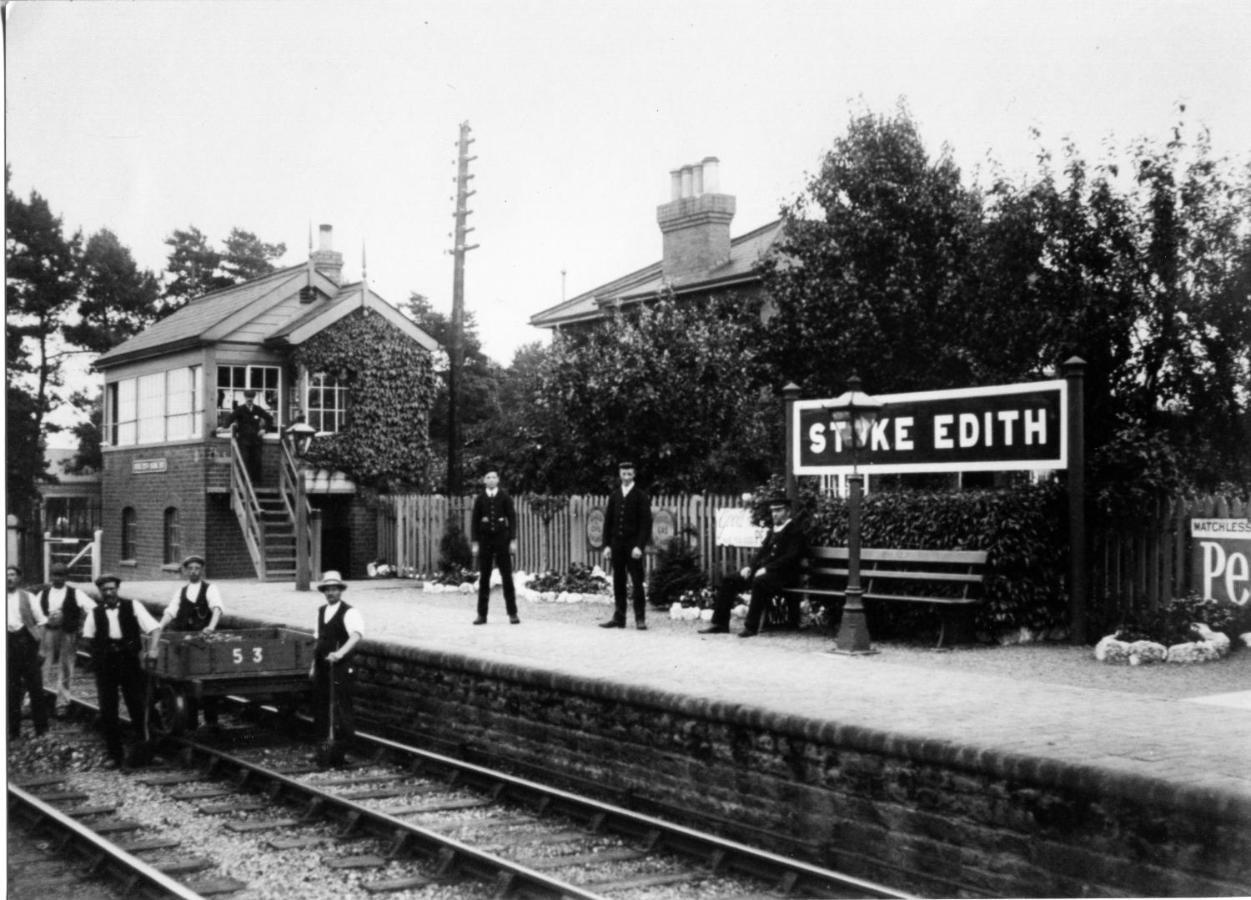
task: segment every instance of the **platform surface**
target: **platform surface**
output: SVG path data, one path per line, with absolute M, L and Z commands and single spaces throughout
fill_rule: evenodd
M 493 597 L 489 625 L 473 626 L 475 595 L 422 592 L 410 579 L 351 581 L 343 597 L 364 615 L 367 640 L 421 647 L 611 681 L 900 735 L 905 738 L 944 740 L 982 750 L 1030 756 L 1136 778 L 1157 779 L 1178 790 L 1196 789 L 1219 803 L 1251 810 L 1251 683 L 1205 692 L 1200 677 L 1192 696 L 1169 696 L 985 674 L 894 660 L 889 648 L 874 656 L 852 657 L 830 654 L 831 640 L 810 632 L 739 639 L 735 634 L 698 635 L 696 623 L 669 621 L 665 613 L 650 610 L 650 630 L 598 628 L 611 612 L 610 605 L 519 601 L 520 625 L 510 625 L 497 592 Z M 217 580 L 228 615 L 311 629 L 322 598 L 318 591 L 298 592 L 289 584 Z M 122 596 L 166 604 L 176 582 L 124 582 Z

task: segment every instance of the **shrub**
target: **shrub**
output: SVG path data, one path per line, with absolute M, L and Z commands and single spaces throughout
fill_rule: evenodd
M 440 542 L 440 550 L 439 569 L 441 573 L 452 573 L 458 570 L 470 570 L 473 563 L 473 555 L 468 541 L 459 522 L 456 517 L 451 516 L 447 519 L 445 530 Z
M 699 558 L 689 539 L 694 532 L 688 527 L 665 543 L 657 550 L 656 563 L 648 581 L 647 594 L 649 602 L 654 606 L 667 608 L 685 592 L 700 590 L 708 584 L 708 578 L 699 566 Z
M 583 594 L 604 592 L 607 585 L 607 579 L 593 567 L 588 564 L 573 562 L 567 572 L 562 574 L 551 571 L 534 576 L 526 582 L 526 587 L 532 590 L 542 592 L 567 592 Z
M 1115 631 L 1116 637 L 1123 641 L 1149 640 L 1167 646 L 1196 640 L 1197 636 L 1193 629 L 1193 624 L 1202 623 L 1214 631 L 1224 633 L 1230 638 L 1231 646 L 1239 646 L 1238 635 L 1251 629 L 1251 608 L 1241 607 L 1228 601 L 1203 598 L 1193 591 L 1184 597 L 1171 600 L 1168 604 L 1149 613 L 1127 618 Z

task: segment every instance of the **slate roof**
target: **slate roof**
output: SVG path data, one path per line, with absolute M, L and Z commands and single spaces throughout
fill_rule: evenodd
M 604 306 L 637 302 L 655 297 L 667 285 L 662 273 L 662 262 L 657 262 L 606 283 L 533 315 L 529 324 L 538 327 L 553 327 L 580 321 L 589 321 L 602 316 Z M 730 258 L 724 263 L 693 278 L 689 277 L 669 284 L 677 295 L 726 287 L 738 283 L 757 281 L 755 265 L 771 248 L 781 233 L 783 221 L 779 219 L 731 240 Z

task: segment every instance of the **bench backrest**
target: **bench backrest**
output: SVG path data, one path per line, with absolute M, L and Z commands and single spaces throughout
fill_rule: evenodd
M 986 574 L 987 552 L 907 549 L 861 548 L 861 581 L 865 596 L 887 599 L 963 603 L 978 599 Z M 845 587 L 848 574 L 848 547 L 811 547 L 803 563 L 808 587 Z

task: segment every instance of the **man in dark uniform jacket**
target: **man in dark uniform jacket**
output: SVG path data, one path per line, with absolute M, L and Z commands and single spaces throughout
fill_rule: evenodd
M 471 522 L 471 547 L 478 560 L 480 571 L 477 616 L 473 625 L 485 625 L 487 620 L 491 571 L 493 567 L 499 567 L 507 613 L 512 624 L 519 624 L 512 570 L 512 554 L 516 549 L 516 514 L 512 498 L 500 488 L 498 471 L 491 469 L 484 476 L 484 490 L 475 498 Z
M 729 573 L 722 580 L 710 626 L 700 630 L 700 634 L 729 632 L 730 610 L 737 596 L 750 586 L 750 602 L 743 630 L 739 636 L 745 638 L 758 634 L 766 606 L 782 589 L 797 584 L 801 571 L 801 562 L 807 550 L 806 537 L 790 516 L 791 507 L 790 500 L 784 496 L 770 498 L 769 504 L 772 526 L 750 564 L 738 573 Z
M 248 389 L 244 393 L 245 403 L 241 406 L 235 406 L 231 421 L 231 432 L 238 442 L 246 470 L 253 485 L 259 484 L 262 476 L 263 446 L 263 435 L 275 426 L 272 414 L 254 403 L 256 392 Z
M 625 628 L 627 600 L 626 579 L 628 573 L 633 589 L 633 603 L 637 630 L 647 630 L 643 578 L 643 553 L 650 540 L 652 523 L 649 496 L 634 484 L 635 471 L 633 461 L 623 460 L 618 465 L 621 486 L 612 492 L 605 515 L 604 530 L 606 544 L 603 554 L 605 561 L 612 564 L 615 610 L 614 617 L 600 626 L 606 628 Z

